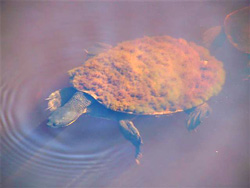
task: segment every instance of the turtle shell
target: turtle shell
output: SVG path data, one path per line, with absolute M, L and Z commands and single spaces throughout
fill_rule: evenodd
M 219 93 L 224 82 L 225 74 L 222 63 L 210 55 L 207 49 L 182 39 L 175 39 L 169 36 L 159 36 L 155 37 L 146 37 L 134 40 L 123 42 L 105 52 L 87 60 L 83 65 L 69 71 L 70 79 L 74 87 L 79 90 L 89 94 L 106 107 L 113 110 L 127 113 L 151 115 L 155 114 L 168 114 L 192 108 L 203 103 L 213 96 Z
M 244 8 L 237 10 L 233 12 L 226 16 L 224 23 L 225 32 L 231 44 L 236 48 L 241 51 L 249 54 L 250 52 L 250 45 L 249 47 L 250 41 L 250 34 L 249 23 L 250 7 L 244 7 Z

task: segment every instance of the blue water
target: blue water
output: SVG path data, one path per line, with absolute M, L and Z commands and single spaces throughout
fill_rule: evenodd
M 47 106 L 45 99 L 55 90 L 69 86 L 67 71 L 83 63 L 86 55 L 83 51 L 97 42 L 104 42 L 112 45 L 125 40 L 130 40 L 144 36 L 169 35 L 173 37 L 186 39 L 200 44 L 202 33 L 210 27 L 222 24 L 226 15 L 232 11 L 247 5 L 247 1 L 229 2 L 183 2 L 160 2 L 156 3 L 144 2 L 133 3 L 123 2 L 118 3 L 48 2 L 2 2 L 2 39 L 1 46 L 2 50 L 1 73 L 1 107 L 0 111 L 1 123 L 1 183 L 2 187 L 113 187 L 249 187 L 249 80 L 246 81 L 249 56 L 237 50 L 227 40 L 217 48 L 213 50 L 213 54 L 218 59 L 224 62 L 226 73 L 226 82 L 221 93 L 217 96 L 212 98 L 209 103 L 213 111 L 196 132 L 188 132 L 185 127 L 186 113 L 180 113 L 162 117 L 145 117 L 137 118 L 134 123 L 141 133 L 144 143 L 142 150 L 143 154 L 140 165 L 136 165 L 134 158 L 134 148 L 121 134 L 116 122 L 85 116 L 80 117 L 72 126 L 60 129 L 49 128 L 46 124 L 49 112 L 45 110 Z

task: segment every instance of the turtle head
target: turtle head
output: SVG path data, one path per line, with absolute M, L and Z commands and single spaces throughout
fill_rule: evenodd
M 86 98 L 82 92 L 76 92 L 70 100 L 63 106 L 58 108 L 54 111 L 53 111 L 51 115 L 49 116 L 47 125 L 51 127 L 56 128 L 64 127 L 70 125 L 79 118 L 82 114 L 87 112 L 87 108 L 91 103 L 91 101 Z
M 55 111 L 49 116 L 47 125 L 54 128 L 58 128 L 67 126 L 72 124 L 82 113 L 78 113 L 74 111 L 66 111 L 68 110 L 64 108 L 60 108 Z

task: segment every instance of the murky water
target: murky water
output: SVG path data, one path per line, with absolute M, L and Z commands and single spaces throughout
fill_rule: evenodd
M 198 2 L 130 3 L 126 2 L 118 3 L 48 2 L 2 2 L 2 39 L 1 46 L 2 50 L 1 73 L 1 157 L 2 187 L 9 187 L 187 187 L 249 187 L 249 81 L 245 81 L 246 73 L 246 67 L 249 57 L 236 49 L 227 41 L 223 43 L 213 52 L 216 57 L 224 63 L 227 74 L 226 82 L 221 93 L 208 102 L 214 111 L 199 128 L 197 132 L 188 132 L 185 128 L 186 113 L 180 113 L 167 117 L 153 118 L 149 117 L 137 118 L 134 122 L 143 137 L 144 143 L 142 150 L 143 157 L 139 166 L 134 162 L 134 148 L 120 133 L 116 122 L 83 116 L 70 127 L 59 129 L 53 129 L 45 126 L 49 112 L 45 110 L 47 106 L 45 99 L 53 91 L 70 85 L 67 81 L 67 70 L 82 64 L 85 57 L 84 50 L 97 42 L 103 42 L 114 45 L 119 42 L 145 36 L 168 35 L 200 43 L 201 35 L 207 28 L 222 24 L 225 16 L 232 11 L 247 5 L 247 1 L 231 2 Z

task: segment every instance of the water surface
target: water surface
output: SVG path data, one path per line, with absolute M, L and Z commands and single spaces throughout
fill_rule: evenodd
M 202 33 L 210 27 L 222 24 L 226 15 L 232 11 L 247 5 L 247 1 L 230 2 L 201 2 L 197 1 L 161 2 L 156 3 L 144 2 L 131 3 L 127 2 L 115 3 L 58 2 L 2 2 L 2 23 L 1 46 L 2 50 L 1 73 L 1 151 L 2 161 L 1 165 L 2 187 L 9 187 L 187 187 L 249 187 L 249 81 L 245 81 L 246 73 L 246 67 L 249 57 L 236 49 L 227 40 L 213 50 L 213 55 L 224 63 L 226 74 L 226 82 L 221 93 L 208 102 L 214 111 L 202 124 L 196 132 L 188 132 L 185 128 L 186 113 L 175 114 L 168 117 L 147 117 L 137 118 L 134 122 L 143 137 L 144 143 L 142 150 L 143 157 L 139 166 L 134 162 L 134 148 L 120 133 L 116 122 L 85 116 L 80 117 L 72 126 L 60 129 L 53 129 L 46 126 L 47 119 L 49 112 L 45 110 L 47 106 L 45 99 L 52 92 L 58 89 L 69 86 L 67 71 L 83 63 L 86 55 L 83 50 L 90 47 L 97 42 L 103 42 L 114 45 L 119 42 L 145 36 L 168 35 L 178 38 L 182 38 L 200 44 Z

